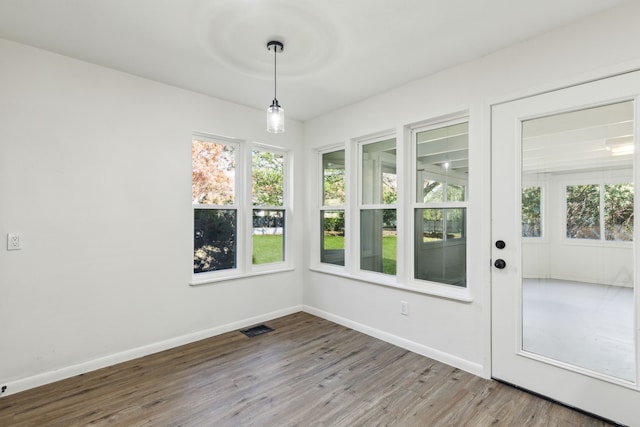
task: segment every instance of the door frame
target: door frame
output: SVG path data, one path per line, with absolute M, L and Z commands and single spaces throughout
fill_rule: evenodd
M 495 102 L 488 105 L 489 115 L 489 122 L 488 137 L 489 139 L 491 167 L 488 173 L 489 177 L 490 187 L 491 201 L 489 205 L 491 229 L 490 234 L 491 256 L 492 260 L 498 257 L 498 253 L 501 255 L 512 258 L 511 263 L 518 259 L 521 253 L 521 240 L 515 241 L 511 243 L 511 251 L 502 250 L 497 253 L 493 244 L 494 240 L 498 239 L 494 225 L 495 218 L 494 181 L 494 151 L 496 148 L 496 132 L 494 120 L 494 116 L 497 108 L 501 108 L 505 105 L 516 105 L 520 101 L 527 101 L 535 98 L 539 96 L 547 96 L 551 98 L 557 97 L 561 98 L 566 95 L 568 91 L 581 92 L 587 85 L 596 84 L 605 84 L 615 78 L 633 75 L 638 69 L 632 70 L 585 80 L 581 82 L 562 86 L 521 96 Z M 489 348 L 491 369 L 490 370 L 492 379 L 497 377 L 506 382 L 515 383 L 503 377 L 500 366 L 496 366 L 496 362 L 500 363 L 494 350 L 495 319 L 494 312 L 496 308 L 495 300 L 496 284 L 495 277 L 496 273 L 495 269 L 491 264 L 490 269 L 490 290 L 488 299 L 490 308 L 489 312 L 490 338 Z M 628 392 L 626 398 L 623 393 L 617 393 L 617 387 L 625 387 L 624 381 L 619 384 L 615 383 L 603 382 L 605 389 L 611 388 L 610 392 L 612 396 L 616 395 L 620 402 L 616 407 L 621 406 L 626 406 L 635 404 L 634 400 L 628 400 Z M 616 419 L 617 413 L 616 408 L 612 411 L 602 410 L 597 401 L 593 401 L 590 406 L 584 409 L 598 414 L 611 419 Z M 636 105 L 635 114 L 635 124 L 636 136 L 638 136 L 638 129 L 640 126 L 640 105 L 638 105 L 638 91 L 629 90 L 627 95 L 635 92 Z M 637 349 L 638 345 L 638 339 L 639 321 L 637 292 L 636 291 L 635 305 L 636 313 L 634 326 L 636 333 L 636 361 L 639 357 Z M 636 182 L 640 182 L 638 179 L 640 164 L 638 161 L 640 154 L 636 152 L 635 159 L 634 178 Z M 561 392 L 559 400 L 568 405 L 575 406 L 571 398 L 567 398 L 567 394 L 563 395 Z M 564 108 L 560 107 L 557 112 L 567 109 L 571 110 L 580 109 L 580 105 L 571 101 L 572 106 Z M 561 377 L 563 376 L 564 369 L 559 367 L 553 367 L 552 371 Z M 636 379 L 635 384 L 627 387 L 638 393 L 638 372 L 636 372 Z M 517 151 L 512 154 L 520 159 L 520 144 L 514 144 L 513 149 Z M 638 252 L 637 250 L 634 259 L 635 267 L 640 265 Z M 534 388 L 532 391 L 546 395 L 553 394 L 543 390 L 538 390 Z M 514 318 L 518 319 L 518 311 L 517 307 L 509 307 L 508 310 L 515 310 Z M 638 241 L 639 230 L 635 230 L 635 240 Z M 568 392 L 568 394 L 580 392 L 576 388 Z M 571 371 L 567 376 L 581 375 Z M 637 196 L 635 203 L 637 209 L 640 204 Z M 527 118 L 523 116 L 518 118 L 518 123 Z M 519 287 L 517 291 L 518 296 L 516 301 L 520 302 Z M 613 101 L 618 97 L 612 96 L 608 101 Z M 554 111 L 546 111 L 551 115 Z M 640 394 L 635 393 L 635 399 Z M 552 398 L 559 398 L 556 396 L 549 396 Z M 517 264 L 517 268 L 519 269 L 521 265 Z M 585 108 L 590 103 L 585 103 Z M 631 96 L 626 96 L 627 100 Z M 530 388 L 525 385 L 524 388 Z M 637 361 L 635 366 L 638 367 Z M 516 140 L 521 141 L 517 137 Z M 514 167 L 510 165 L 506 167 Z

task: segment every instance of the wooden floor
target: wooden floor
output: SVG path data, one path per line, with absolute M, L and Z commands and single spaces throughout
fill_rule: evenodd
M 603 426 L 603 422 L 494 381 L 486 380 L 303 312 L 267 322 L 275 331 L 250 339 L 236 331 L 6 397 L 0 399 L 0 426 L 239 426 L 528 426 Z

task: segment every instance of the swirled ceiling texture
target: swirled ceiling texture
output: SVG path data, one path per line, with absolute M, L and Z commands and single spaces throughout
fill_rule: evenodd
M 350 104 L 447 68 L 476 58 L 615 6 L 623 0 L 548 0 L 526 1 L 500 0 L 333 0 L 118 0 L 98 1 L 76 0 L 0 0 L 0 37 L 31 45 L 115 69 L 260 109 L 266 109 L 273 96 L 273 57 L 265 47 L 270 38 L 285 42 L 284 52 L 278 56 L 278 97 L 291 118 L 306 120 L 338 107 Z

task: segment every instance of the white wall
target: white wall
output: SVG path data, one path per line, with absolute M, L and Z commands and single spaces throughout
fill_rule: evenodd
M 10 252 L 0 247 L 0 385 L 8 385 L 8 393 L 112 363 L 299 310 L 302 302 L 302 273 L 299 266 L 295 271 L 194 287 L 189 285 L 192 267 L 191 134 L 196 131 L 247 139 L 292 149 L 296 183 L 303 177 L 298 144 L 302 136 L 302 125 L 289 119 L 285 135 L 266 134 L 264 111 L 254 110 L 0 39 L 0 233 L 4 246 L 7 232 L 23 232 L 24 250 Z M 302 236 L 302 221 L 296 221 L 291 232 Z M 291 251 L 294 256 L 302 252 L 300 238 Z M 301 207 L 301 186 L 295 197 Z
M 492 103 L 556 88 L 640 66 L 640 28 L 637 24 L 640 8 L 638 2 L 630 2 L 621 7 L 463 65 L 420 80 L 307 122 L 304 129 L 308 163 L 315 160 L 314 149 L 327 145 L 347 142 L 351 139 L 389 129 L 397 129 L 398 145 L 410 146 L 411 142 L 402 132 L 406 125 L 465 110 L 470 110 L 470 195 L 468 217 L 468 283 L 473 299 L 472 303 L 460 302 L 395 288 L 312 271 L 305 272 L 304 303 L 308 310 L 479 374 L 490 376 L 490 246 L 490 151 L 489 116 Z M 307 180 L 308 207 L 307 228 L 316 229 L 317 223 L 315 180 Z M 399 310 L 401 299 L 410 303 L 410 317 L 401 316 Z M 314 265 L 315 261 L 308 256 L 306 265 Z
M 478 374 L 490 375 L 489 246 L 489 103 L 627 69 L 640 63 L 639 4 L 633 2 L 592 19 L 427 78 L 304 123 L 305 152 L 295 144 L 303 139 L 302 124 L 289 121 L 284 135 L 265 134 L 264 113 L 17 44 L 0 40 L 0 235 L 15 231 L 24 233 L 24 250 L 10 252 L 0 248 L 0 381 L 11 392 L 294 311 L 304 303 L 306 309 Z M 405 125 L 467 109 L 471 116 L 471 173 L 468 227 L 469 262 L 468 279 L 473 302 L 465 303 L 310 271 L 309 232 L 317 227 L 312 177 L 305 177 L 303 163 L 314 160 L 312 149 L 388 129 L 398 129 L 399 144 L 409 144 L 401 134 Z M 190 194 L 190 147 L 192 131 L 208 132 L 293 148 L 296 190 L 294 233 L 300 237 L 292 251 L 297 256 L 296 271 L 190 288 L 192 240 Z M 399 316 L 399 300 L 410 302 L 410 317 Z

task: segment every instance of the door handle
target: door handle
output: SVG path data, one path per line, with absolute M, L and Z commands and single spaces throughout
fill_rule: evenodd
M 502 259 L 498 259 L 494 262 L 494 266 L 499 269 L 504 269 L 506 266 L 506 262 Z

